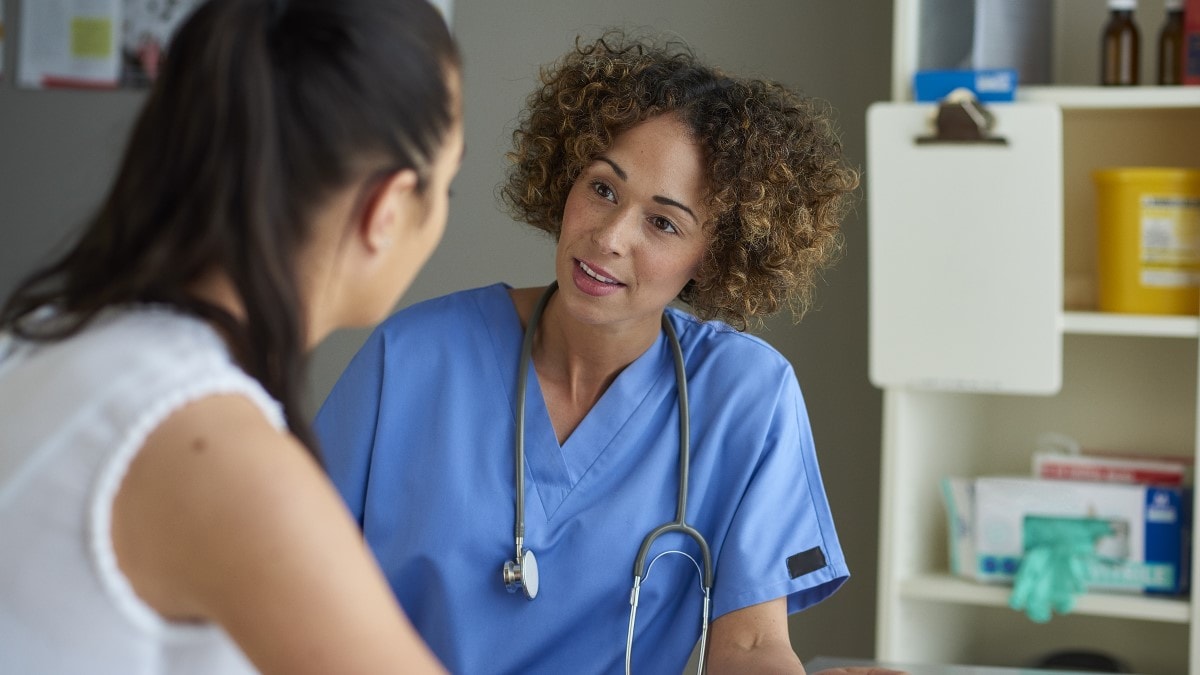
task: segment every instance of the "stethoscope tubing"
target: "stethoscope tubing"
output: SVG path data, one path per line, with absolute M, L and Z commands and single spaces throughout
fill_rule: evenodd
M 534 336 L 541 317 L 550 297 L 557 289 L 557 281 L 553 281 L 543 293 L 536 304 L 529 318 L 523 339 L 518 368 L 516 399 L 515 432 L 514 436 L 515 474 L 514 478 L 515 496 L 514 540 L 516 551 L 516 560 L 522 560 L 525 528 L 524 509 L 525 419 L 527 386 Z
M 633 573 L 635 578 L 644 578 L 645 560 L 654 541 L 659 537 L 670 532 L 680 532 L 693 539 L 699 547 L 703 561 L 702 587 L 711 590 L 713 577 L 710 551 L 705 539 L 698 531 L 686 523 L 686 513 L 690 464 L 690 408 L 687 389 L 686 374 L 682 352 L 675 329 L 664 312 L 662 323 L 672 349 L 679 407 L 679 458 L 677 504 L 674 521 L 660 525 L 647 535 L 639 548 L 634 564 Z
M 635 619 L 641 583 L 646 573 L 645 562 L 652 545 L 659 537 L 672 532 L 679 532 L 695 541 L 702 556 L 702 589 L 704 597 L 700 647 L 701 651 L 698 671 L 703 673 L 713 574 L 710 549 L 704 537 L 686 522 L 686 516 L 690 462 L 690 409 L 687 392 L 686 371 L 681 347 L 673 325 L 664 312 L 661 322 L 672 350 L 679 411 L 679 463 L 676 513 L 673 521 L 661 524 L 646 535 L 638 549 L 633 568 L 633 585 L 630 599 L 631 609 L 626 648 L 626 672 L 629 672 Z M 535 305 L 527 323 L 518 365 L 515 420 L 514 475 L 514 540 L 517 569 L 525 559 L 524 542 L 525 527 L 524 514 L 525 419 L 528 372 L 532 358 L 532 346 L 537 327 L 550 298 L 558 288 L 557 281 L 553 281 L 548 286 Z M 537 587 L 532 596 L 526 588 L 526 598 L 533 599 Z

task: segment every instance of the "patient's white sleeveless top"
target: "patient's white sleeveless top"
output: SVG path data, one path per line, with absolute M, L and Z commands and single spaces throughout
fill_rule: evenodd
M 150 433 L 181 406 L 206 396 L 235 392 L 253 400 L 276 427 L 285 426 L 280 406 L 233 361 L 224 342 L 206 323 L 164 308 L 144 306 L 107 311 L 80 334 L 61 342 L 31 343 L 0 334 L 0 673 L 71 675 L 75 673 L 133 675 L 255 672 L 226 633 L 215 625 L 167 622 L 138 598 L 116 563 L 110 528 L 113 500 L 128 466 Z

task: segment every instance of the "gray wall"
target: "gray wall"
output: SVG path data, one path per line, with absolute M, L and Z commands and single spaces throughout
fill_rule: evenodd
M 830 101 L 837 110 L 850 160 L 861 167 L 865 163 L 864 114 L 868 103 L 889 97 L 891 2 L 876 0 L 744 0 L 737 2 L 698 2 L 694 0 L 611 0 L 603 3 L 572 0 L 454 0 L 453 22 L 465 59 L 466 160 L 454 187 L 449 226 L 444 241 L 403 302 L 407 303 L 458 289 L 502 280 L 517 286 L 545 283 L 552 275 L 552 243 L 499 213 L 495 196 L 514 120 L 540 66 L 557 58 L 579 34 L 594 35 L 609 24 L 671 32 L 688 41 L 700 55 L 732 72 L 774 78 Z M 880 440 L 880 395 L 867 381 L 865 204 L 845 223 L 847 254 L 827 275 L 818 297 L 819 306 L 798 326 L 783 318 L 771 321 L 761 334 L 794 362 L 812 418 L 823 474 L 840 534 L 854 577 L 833 599 L 790 619 L 796 650 L 805 660 L 816 655 L 870 656 L 873 652 Z M 134 93 L 32 92 L 12 88 L 17 2 L 7 0 L 9 47 L 4 84 L 0 89 L 0 293 L 7 293 L 17 277 L 43 256 L 95 205 L 107 183 L 140 96 Z M 352 330 L 331 337 L 314 355 L 310 401 L 317 405 L 366 334 Z

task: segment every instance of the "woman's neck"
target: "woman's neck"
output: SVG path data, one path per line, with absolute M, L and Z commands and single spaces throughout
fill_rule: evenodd
M 245 318 L 245 310 L 239 294 L 233 283 L 225 273 L 215 270 L 206 273 L 189 285 L 188 290 L 190 295 L 205 303 L 224 310 L 239 321 Z
M 532 358 L 540 386 L 561 444 L 598 401 L 621 372 L 644 353 L 658 339 L 659 329 L 656 322 L 652 329 L 644 326 L 630 327 L 598 326 L 575 321 L 563 310 L 563 306 L 552 295 L 535 330 Z M 523 324 L 529 331 L 528 321 L 542 289 L 523 289 L 512 294 Z

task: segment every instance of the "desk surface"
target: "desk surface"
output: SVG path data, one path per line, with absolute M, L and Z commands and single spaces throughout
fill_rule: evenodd
M 818 656 L 804 664 L 806 671 L 811 674 L 823 669 L 839 667 L 871 666 L 905 671 L 911 675 L 1079 675 L 1079 671 L 1065 671 L 1030 668 L 1014 668 L 987 666 L 913 664 L 881 662 L 868 660 Z

